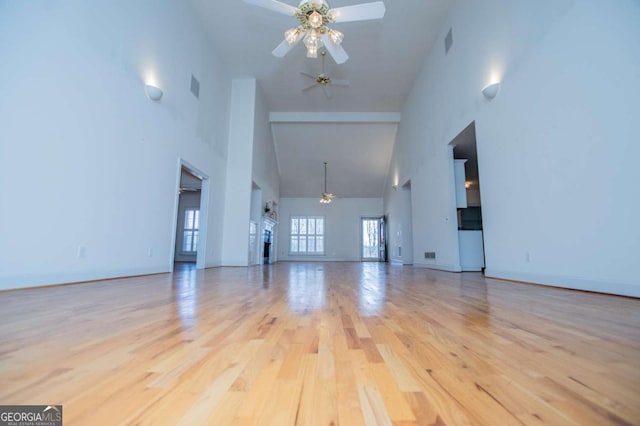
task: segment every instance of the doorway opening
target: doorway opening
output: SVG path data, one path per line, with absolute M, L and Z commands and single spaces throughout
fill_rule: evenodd
M 451 141 L 455 192 L 460 263 L 462 271 L 483 271 L 485 267 L 484 254 L 484 243 L 480 189 L 479 169 L 478 165 L 475 122 L 472 122 Z
M 386 262 L 386 222 L 384 217 L 361 217 L 361 255 L 362 261 L 371 261 Z
M 205 262 L 206 231 L 209 181 L 205 175 L 180 159 L 177 197 L 175 217 L 175 225 L 174 240 L 172 250 L 172 272 L 178 265 L 182 270 L 186 265 L 198 269 L 204 268 Z

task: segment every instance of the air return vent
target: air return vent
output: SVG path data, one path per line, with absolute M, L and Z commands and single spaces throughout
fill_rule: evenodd
M 191 76 L 191 80 L 190 89 L 191 93 L 197 98 L 199 98 L 199 90 L 200 84 L 199 82 L 193 74 Z
M 425 259 L 435 259 L 436 257 L 436 253 L 434 252 L 425 252 L 424 255 Z
M 444 41 L 445 49 L 445 55 L 446 55 L 452 46 L 453 41 L 452 36 L 452 28 L 450 28 L 446 36 Z

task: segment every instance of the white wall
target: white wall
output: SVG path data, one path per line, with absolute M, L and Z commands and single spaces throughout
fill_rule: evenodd
M 486 253 L 487 275 L 491 276 L 591 290 L 640 296 L 640 286 L 634 266 L 638 263 L 640 228 L 633 226 L 640 203 L 636 188 L 640 173 L 635 161 L 640 155 L 633 119 L 640 116 L 640 54 L 640 3 L 634 0 L 528 1 L 493 0 L 482 2 L 455 1 L 448 22 L 404 106 L 389 179 L 412 180 L 415 263 L 447 269 L 459 265 L 452 188 L 448 184 L 451 171 L 447 144 L 472 121 L 476 121 L 477 140 Z M 479 90 L 494 79 L 502 80 L 501 91 L 493 101 L 484 100 Z M 446 57 L 441 41 L 451 25 L 454 45 Z M 439 253 L 434 264 L 427 264 L 418 256 L 429 248 Z M 396 203 L 387 190 L 387 203 Z
M 402 187 L 398 185 L 395 189 L 391 188 L 387 195 L 385 202 L 385 213 L 387 220 L 387 229 L 388 237 L 387 244 L 388 260 L 393 263 L 408 265 L 413 263 L 413 239 L 411 209 L 411 186 Z
M 379 198 L 343 198 L 335 199 L 331 204 L 321 204 L 318 198 L 280 198 L 280 205 L 278 233 L 279 260 L 328 261 L 361 261 L 360 235 L 361 231 L 361 217 L 371 216 L 376 218 L 383 215 L 383 200 Z M 325 216 L 325 256 L 289 256 L 290 217 L 294 215 Z
M 221 196 L 224 192 L 230 80 L 189 7 L 179 1 L 93 1 L 69 0 L 58 2 L 32 0 L 28 2 L 0 1 L 0 158 L 0 289 L 168 271 L 171 267 L 180 158 L 202 171 L 210 178 L 211 200 L 205 262 L 209 266 L 220 264 L 222 228 Z M 153 82 L 165 91 L 161 102 L 153 103 L 145 95 L 143 82 Z M 189 91 L 191 72 L 200 79 L 200 100 L 195 99 Z

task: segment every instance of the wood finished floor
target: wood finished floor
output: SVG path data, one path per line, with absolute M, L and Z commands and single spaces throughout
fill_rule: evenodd
M 374 263 L 284 263 L 250 268 L 221 268 L 198 271 L 186 269 L 169 274 L 0 293 L 0 404 L 63 404 L 65 425 L 115 425 L 119 424 L 184 425 L 268 424 L 273 425 L 540 425 L 640 425 L 640 300 L 490 280 L 475 273 L 455 274 Z

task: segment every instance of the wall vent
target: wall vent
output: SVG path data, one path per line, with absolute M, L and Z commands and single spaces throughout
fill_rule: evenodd
M 445 49 L 445 55 L 446 55 L 452 46 L 453 41 L 452 36 L 452 28 L 450 28 L 446 36 L 444 41 Z
M 200 83 L 192 73 L 191 77 L 190 90 L 193 95 L 197 98 L 199 98 L 199 93 Z
M 425 259 L 435 259 L 436 257 L 436 253 L 434 252 L 425 252 L 424 255 Z

